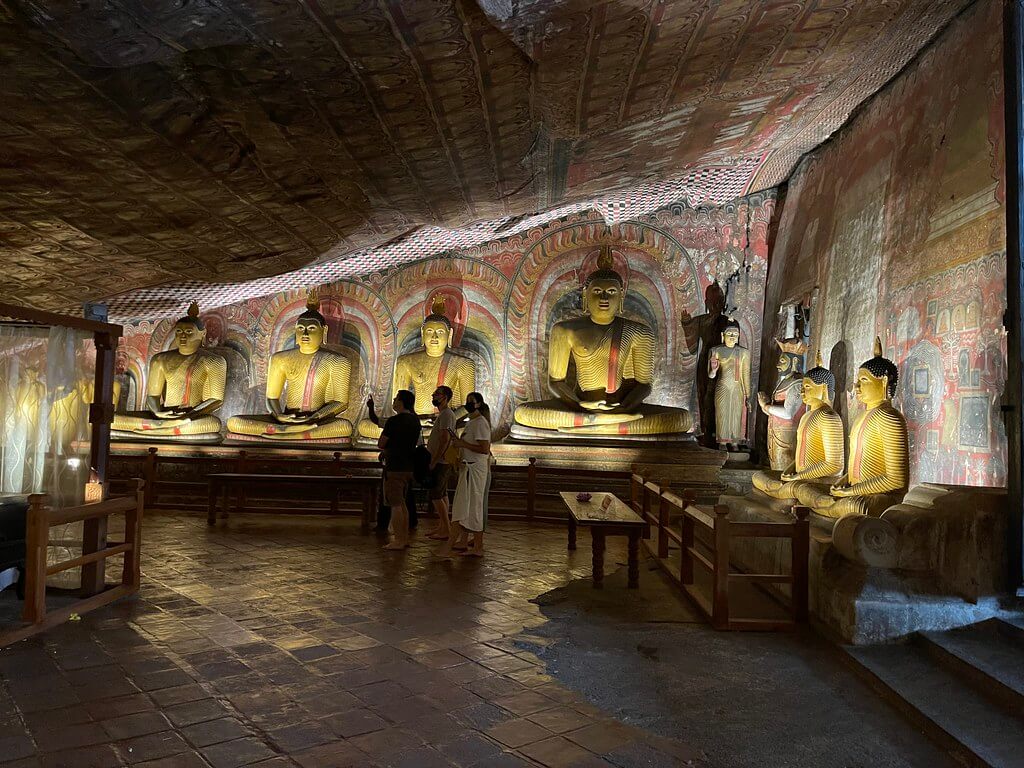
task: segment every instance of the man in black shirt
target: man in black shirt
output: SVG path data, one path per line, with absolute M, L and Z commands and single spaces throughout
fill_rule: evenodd
M 401 550 L 409 546 L 409 513 L 405 501 L 406 493 L 413 477 L 414 455 L 420 434 L 420 422 L 414 411 L 415 398 L 412 392 L 400 389 L 396 394 L 393 403 L 395 415 L 387 419 L 377 446 L 384 452 L 386 478 L 384 486 L 385 503 L 392 509 L 392 541 L 384 548 L 390 550 Z

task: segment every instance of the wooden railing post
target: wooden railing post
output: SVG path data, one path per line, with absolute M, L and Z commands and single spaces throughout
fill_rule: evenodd
M 535 512 L 535 505 L 537 480 L 536 457 L 530 457 L 527 472 L 527 500 L 526 513 L 528 519 L 533 519 Z
M 125 543 L 132 547 L 124 553 L 123 562 L 122 584 L 137 590 L 141 584 L 140 558 L 141 554 L 141 524 L 144 511 L 145 495 L 145 481 L 138 478 L 136 493 L 136 508 L 125 513 Z
M 23 615 L 23 620 L 32 624 L 39 624 L 45 616 L 45 598 L 49 525 L 47 503 L 49 498 L 43 494 L 31 494 L 28 498 L 29 504 L 26 529 L 26 579 Z
M 728 507 L 721 505 L 715 505 L 714 510 L 715 515 L 714 544 L 715 553 L 713 579 L 712 610 L 712 624 L 717 628 L 724 628 L 728 625 L 729 617 L 729 594 L 728 590 L 729 576 L 729 532 Z
M 669 517 L 669 502 L 663 492 L 659 497 L 658 528 L 658 538 L 657 545 L 658 557 L 663 559 L 669 557 L 669 539 L 668 535 Z
M 86 555 L 101 551 L 107 547 L 108 516 L 90 517 L 83 521 L 82 555 Z M 106 562 L 104 558 L 81 566 L 81 597 L 88 597 L 99 593 L 105 589 L 105 572 Z
M 796 519 L 793 525 L 793 534 L 791 544 L 792 562 L 791 566 L 792 582 L 792 607 L 794 621 L 806 621 L 808 617 L 809 605 L 809 587 L 808 582 L 809 560 L 809 508 L 797 505 L 792 508 Z
M 681 521 L 681 552 L 680 581 L 683 586 L 692 584 L 694 580 L 693 571 L 693 559 L 691 550 L 694 545 L 694 522 L 687 511 L 688 505 L 684 497 L 683 513 Z
M 150 447 L 144 460 L 143 471 L 143 477 L 145 484 L 146 505 L 152 507 L 155 503 L 157 464 L 157 459 L 158 451 L 157 447 Z
M 244 484 L 239 484 L 236 496 L 236 512 L 243 513 L 247 505 L 247 497 L 245 491 Z M 236 463 L 236 472 L 240 474 L 246 473 L 248 468 L 247 453 L 244 449 L 239 451 L 238 457 Z M 225 502 L 225 512 L 227 508 L 227 504 Z
M 635 471 L 631 474 L 629 482 L 630 500 L 630 505 L 635 512 L 640 514 L 642 510 L 642 499 L 646 480 Z

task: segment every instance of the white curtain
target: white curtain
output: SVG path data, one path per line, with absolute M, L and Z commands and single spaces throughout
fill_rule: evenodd
M 46 493 L 53 507 L 76 506 L 84 501 L 85 485 L 89 478 L 89 437 L 88 408 L 93 399 L 94 354 L 91 334 L 62 327 L 45 327 L 9 323 L 0 325 L 0 493 L 15 495 Z M 52 547 L 48 559 L 52 562 L 78 556 L 81 552 L 81 527 L 79 523 L 51 530 Z M 78 569 L 59 575 L 49 583 L 55 586 L 77 587 Z

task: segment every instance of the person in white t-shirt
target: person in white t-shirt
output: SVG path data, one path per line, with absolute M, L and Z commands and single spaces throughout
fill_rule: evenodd
M 472 544 L 461 554 L 477 557 L 483 556 L 483 534 L 486 527 L 487 498 L 490 485 L 490 454 L 491 426 L 488 418 L 489 409 L 480 393 L 474 392 L 467 396 L 465 407 L 470 417 L 460 438 L 452 434 L 453 443 L 462 453 L 458 482 L 452 507 L 451 531 L 448 540 L 438 553 L 442 557 L 449 557 L 455 549 L 462 549 L 468 542 L 468 535 L 472 533 Z

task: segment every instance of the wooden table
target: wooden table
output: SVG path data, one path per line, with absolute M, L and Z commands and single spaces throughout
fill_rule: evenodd
M 239 491 L 236 512 L 261 511 L 245 505 L 245 491 L 260 486 L 299 486 L 305 489 L 325 489 L 330 492 L 330 514 L 338 514 L 339 493 L 344 489 L 354 489 L 360 492 L 362 503 L 362 531 L 368 531 L 376 512 L 381 481 L 379 476 L 365 475 L 303 475 L 228 473 L 212 473 L 207 476 L 209 496 L 207 520 L 209 526 L 214 525 L 217 517 L 218 497 L 222 498 L 220 519 L 228 519 L 229 493 L 233 486 Z M 274 513 L 318 514 L 317 510 L 294 508 L 290 509 L 273 509 Z
M 559 492 L 569 511 L 568 526 L 568 550 L 576 550 L 577 527 L 583 524 L 591 528 L 593 564 L 593 588 L 602 588 L 604 571 L 603 565 L 606 535 L 624 535 L 628 537 L 628 588 L 639 588 L 639 544 L 645 521 L 626 504 L 610 493 L 594 492 L 588 502 L 577 501 L 576 492 Z M 611 502 L 603 510 L 602 505 L 607 496 Z

